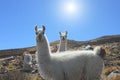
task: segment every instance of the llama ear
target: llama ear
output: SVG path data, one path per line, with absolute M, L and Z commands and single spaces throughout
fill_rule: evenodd
M 42 29 L 43 27 L 43 31 L 45 31 L 45 26 L 43 24 Z
M 67 30 L 66 32 L 66 36 L 68 34 Z
M 61 32 L 58 33 L 61 35 Z
M 37 34 L 38 31 L 38 26 L 35 26 L 35 30 Z
M 45 33 L 45 29 L 46 29 L 44 25 L 42 26 L 43 30 L 43 35 Z

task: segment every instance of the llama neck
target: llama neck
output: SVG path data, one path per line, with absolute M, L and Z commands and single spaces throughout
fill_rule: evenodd
M 44 62 L 44 60 L 47 61 L 48 60 L 49 62 L 50 56 L 50 52 L 51 54 L 50 49 L 49 42 L 48 41 L 46 37 L 47 36 L 44 36 L 44 40 L 40 41 L 37 41 L 37 46 L 38 56 L 38 60 L 39 58 L 40 62 Z
M 68 50 L 67 49 L 67 40 L 63 41 L 64 40 L 60 40 L 59 47 L 58 51 L 60 52 Z

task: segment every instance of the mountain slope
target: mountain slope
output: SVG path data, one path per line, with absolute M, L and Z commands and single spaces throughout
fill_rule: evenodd
M 68 49 L 74 49 L 75 47 L 79 47 L 85 45 L 101 45 L 107 43 L 111 43 L 120 42 L 120 35 L 113 35 L 109 36 L 103 36 L 92 40 L 86 41 L 82 41 L 68 40 Z M 23 48 L 15 49 L 1 50 L 0 51 L 0 57 L 4 57 L 14 55 L 14 56 L 17 55 L 22 55 L 25 50 L 26 52 L 26 50 L 30 52 L 32 54 L 34 54 L 36 50 L 36 46 L 34 46 L 32 47 Z M 53 42 L 49 45 L 53 46 L 57 46 L 59 44 L 59 40 Z

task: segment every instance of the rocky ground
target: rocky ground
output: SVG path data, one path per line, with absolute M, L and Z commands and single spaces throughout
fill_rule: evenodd
M 102 75 L 103 80 L 120 80 L 120 35 L 117 35 L 113 36 L 104 36 L 93 40 L 85 41 L 80 41 L 68 40 L 68 50 L 80 50 L 85 48 L 85 46 L 89 45 L 93 47 L 94 48 L 96 46 L 101 46 L 105 48 L 106 50 L 106 54 L 107 52 L 105 59 L 104 58 L 105 65 Z M 30 72 L 27 72 L 21 71 L 22 67 L 22 56 L 23 52 L 27 50 L 28 51 L 34 56 L 32 57 L 35 57 L 34 54 L 36 50 L 36 47 L 28 47 L 30 48 L 14 49 L 4 50 L 0 50 L 0 80 L 42 80 L 38 73 L 39 72 L 32 73 L 32 69 Z M 57 50 L 57 46 L 59 43 L 59 41 L 56 41 L 51 43 L 51 48 L 52 52 L 56 52 Z

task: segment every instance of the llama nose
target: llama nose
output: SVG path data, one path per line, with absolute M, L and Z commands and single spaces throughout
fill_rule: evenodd
M 39 40 L 43 39 L 42 38 L 41 34 L 40 36 L 39 34 Z
M 65 40 L 65 38 L 64 36 L 62 40 Z

